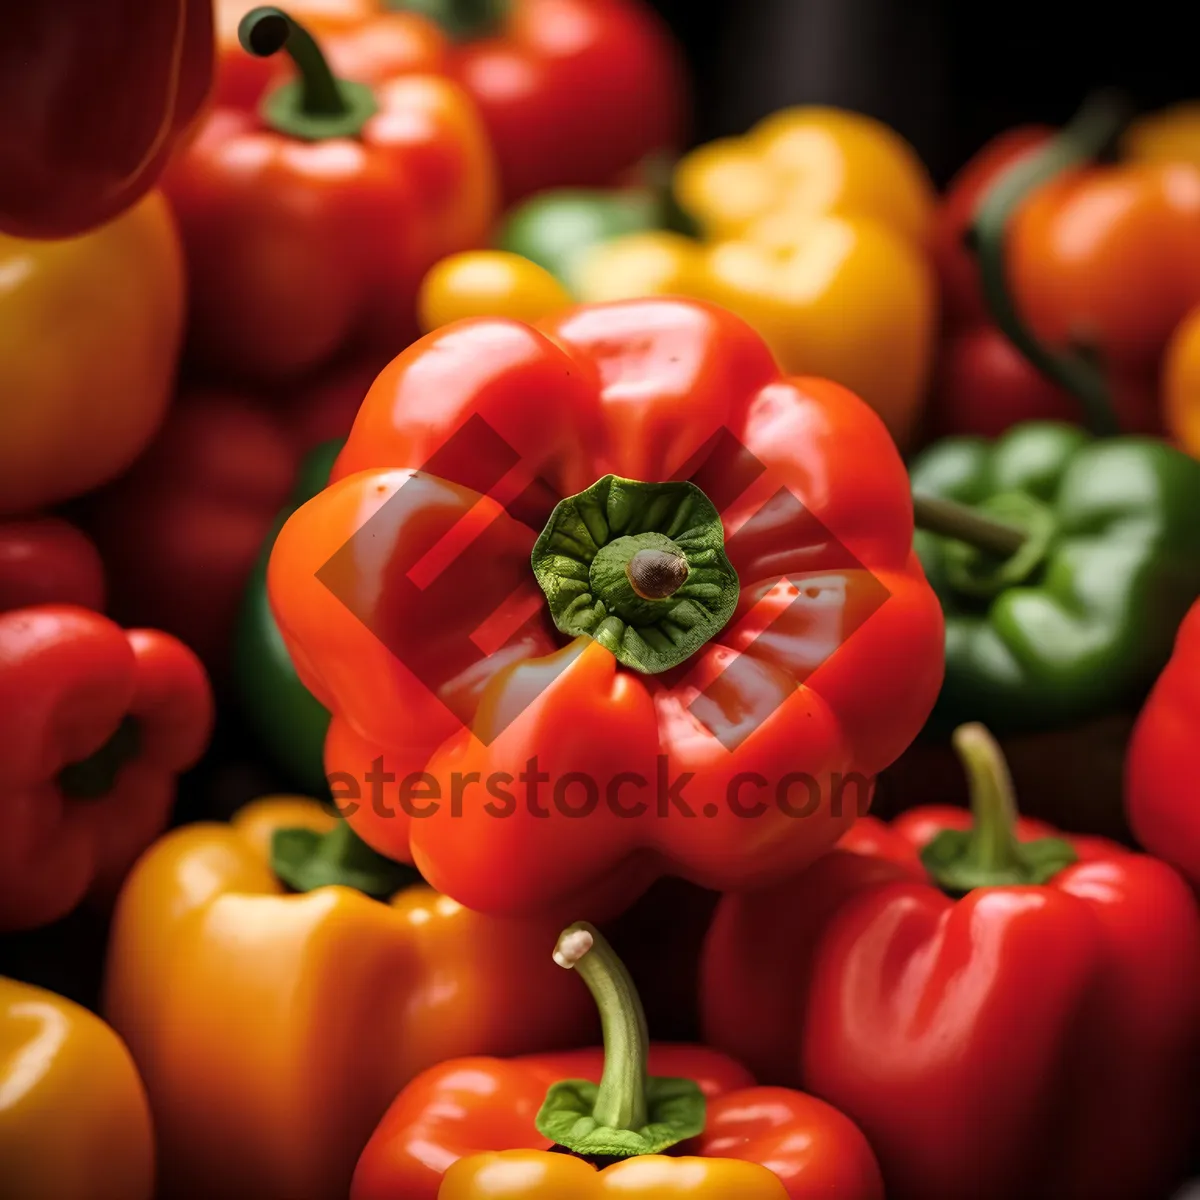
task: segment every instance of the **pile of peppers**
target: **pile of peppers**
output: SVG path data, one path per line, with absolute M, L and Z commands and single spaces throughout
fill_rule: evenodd
M 0 1194 L 20 1200 L 616 1200 L 1166 1200 L 1197 1167 L 1200 1073 L 1200 106 L 1134 118 L 1122 97 L 1099 93 L 1067 125 L 1006 131 L 939 191 L 913 148 L 877 118 L 827 107 L 792 107 L 715 143 L 689 144 L 684 63 L 643 0 L 297 0 L 285 9 L 235 0 L 66 0 L 0 16 L 0 341 L 0 821 Z

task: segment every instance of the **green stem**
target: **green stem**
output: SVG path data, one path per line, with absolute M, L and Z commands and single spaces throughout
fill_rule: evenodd
M 1007 223 L 1017 206 L 1033 190 L 1073 166 L 1093 159 L 1110 145 L 1129 117 L 1125 102 L 1110 92 L 1094 96 L 1067 127 L 1041 151 L 1021 160 L 1002 173 L 982 197 L 969 233 L 978 259 L 984 295 L 993 320 L 1022 355 L 1048 379 L 1075 395 L 1082 404 L 1088 426 L 1100 437 L 1120 432 L 1107 380 L 1092 355 L 1057 353 L 1041 343 L 1021 320 L 1008 288 L 1005 268 Z
M 972 826 L 967 830 L 943 829 L 921 850 L 921 859 L 932 879 L 950 895 L 963 895 L 977 888 L 1044 884 L 1078 859 L 1073 847 L 1061 837 L 1046 837 L 1022 843 L 1016 835 L 1017 809 L 1012 778 L 1001 749 L 985 727 L 974 722 L 957 728 L 951 738 L 968 776 Z
M 917 494 L 913 496 L 914 522 L 916 528 L 965 543 L 1000 558 L 1007 558 L 1017 553 L 1025 543 L 1028 535 L 1024 529 L 989 517 L 964 504 L 947 499 Z
M 1018 863 L 1018 843 L 1014 832 L 1017 812 L 1013 782 L 1006 760 L 997 742 L 982 724 L 972 723 L 959 726 L 952 735 L 952 743 L 965 769 L 968 779 L 968 793 L 973 822 L 970 844 L 969 863 L 980 870 L 995 873 L 1012 869 Z
M 585 922 L 576 922 L 561 934 L 554 953 L 554 961 L 564 968 L 576 970 L 593 996 L 601 1017 L 604 1051 L 604 1068 L 592 1115 L 598 1124 L 614 1129 L 638 1130 L 647 1124 L 647 1098 L 649 1037 L 645 1014 L 635 986 L 626 968 L 611 946 L 595 927 Z
M 283 50 L 296 67 L 297 79 L 283 84 L 265 96 L 260 111 L 265 122 L 279 132 L 305 140 L 358 136 L 365 123 L 377 110 L 372 90 L 364 85 L 340 79 L 332 71 L 317 42 L 306 28 L 280 8 L 263 5 L 248 12 L 239 23 L 238 34 L 242 48 L 257 57 L 270 57 Z

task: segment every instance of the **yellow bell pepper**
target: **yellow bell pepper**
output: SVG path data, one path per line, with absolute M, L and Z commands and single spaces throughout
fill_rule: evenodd
M 1196 457 L 1200 457 L 1200 307 L 1192 310 L 1176 329 L 1166 349 L 1162 373 L 1162 391 L 1164 418 L 1168 433 L 1184 451 Z
M 153 191 L 127 212 L 88 234 L 62 241 L 28 241 L 0 234 L 0 515 L 22 513 L 73 498 L 115 479 L 137 458 L 161 425 L 173 393 L 184 324 L 184 257 L 171 213 L 163 196 Z
M 479 916 L 420 884 L 401 891 L 384 904 L 343 885 L 289 894 L 269 864 L 275 831 L 293 827 L 327 833 L 341 824 L 314 801 L 277 796 L 253 802 L 228 824 L 196 824 L 175 830 L 150 849 L 136 865 L 118 900 L 109 955 L 103 1011 L 125 1038 L 146 1082 L 159 1139 L 163 1188 L 175 1199 L 344 1200 L 357 1157 L 394 1096 L 415 1074 L 444 1059 L 473 1054 L 510 1055 L 579 1043 L 593 1035 L 594 1013 L 546 953 L 557 927 Z
M 154 1145 L 149 1106 L 133 1060 L 118 1036 L 97 1016 L 69 1000 L 42 989 L 0 977 L 0 1195 L 18 1200 L 151 1200 L 154 1184 Z
M 1174 105 L 1132 121 L 1122 140 L 1121 151 L 1123 157 L 1136 161 L 1155 163 L 1184 162 L 1200 167 L 1200 101 L 1190 101 Z
M 742 137 L 720 139 L 693 150 L 677 165 L 674 182 L 675 198 L 712 240 L 746 235 L 765 218 L 782 214 L 794 219 L 832 214 L 876 219 L 910 242 L 923 245 L 930 235 L 936 199 L 934 186 L 915 151 L 893 129 L 865 115 L 827 107 L 809 106 L 785 109 L 766 118 Z
M 548 271 L 521 255 L 501 250 L 477 250 L 458 253 L 441 260 L 425 276 L 418 293 L 417 310 L 420 328 L 426 333 L 458 320 L 478 316 L 502 316 L 533 323 L 572 303 L 571 297 L 564 286 Z
M 590 247 L 578 268 L 577 298 L 589 302 L 653 294 L 685 293 L 718 303 L 748 321 L 768 342 L 785 372 L 831 378 L 859 394 L 877 411 L 901 446 L 911 438 L 925 397 L 935 348 L 937 307 L 934 277 L 926 248 L 935 202 L 933 186 L 912 149 L 889 128 L 865 116 L 823 108 L 798 108 L 773 115 L 742 138 L 720 140 L 691 152 L 678 165 L 674 182 L 675 198 L 702 231 L 699 242 L 668 233 L 632 234 Z
M 438 1192 L 438 1200 L 673 1200 L 787 1200 L 787 1191 L 773 1172 L 756 1163 L 727 1159 L 655 1156 L 629 1158 L 599 1171 L 581 1158 L 538 1151 L 510 1150 L 461 1158 L 448 1169 Z

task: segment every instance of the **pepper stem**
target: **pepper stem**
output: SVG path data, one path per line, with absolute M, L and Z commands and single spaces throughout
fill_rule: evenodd
M 249 53 L 259 57 L 271 57 L 283 49 L 293 62 L 298 78 L 281 85 L 265 95 L 259 112 L 265 122 L 278 132 L 304 140 L 314 141 L 337 137 L 354 137 L 360 134 L 365 123 L 378 109 L 371 89 L 362 84 L 340 79 L 334 74 L 317 42 L 306 28 L 280 8 L 263 5 L 248 12 L 239 23 L 238 34 L 241 45 Z
M 1105 91 L 1091 98 L 1074 118 L 1043 150 L 1017 162 L 999 176 L 981 199 L 968 235 L 978 260 L 984 296 L 992 318 L 1013 345 L 1042 374 L 1080 399 L 1088 427 L 1100 437 L 1115 434 L 1120 431 L 1107 379 L 1092 353 L 1057 353 L 1041 343 L 1021 319 L 1007 285 L 1005 243 L 1008 224 L 1015 209 L 1030 192 L 1074 165 L 1094 159 L 1111 144 L 1129 117 L 1126 104 L 1119 96 Z
M 966 543 L 994 556 L 1006 558 L 1016 554 L 1024 545 L 1028 535 L 1026 530 L 985 515 L 968 505 L 947 499 L 917 494 L 913 496 L 914 522 L 916 528 Z
M 637 1131 L 647 1124 L 647 1099 L 649 1038 L 645 1013 L 634 983 L 625 966 L 602 934 L 588 922 L 577 922 L 562 932 L 554 952 L 554 961 L 560 966 L 577 971 L 593 996 L 601 1017 L 604 1051 L 604 1070 L 595 1101 L 593 1115 L 597 1123 L 612 1129 Z
M 1005 757 L 997 742 L 983 725 L 971 722 L 956 729 L 951 739 L 967 773 L 972 825 L 968 830 L 942 830 L 921 852 L 922 861 L 932 878 L 948 893 L 961 895 L 979 887 L 1043 884 L 1078 859 L 1073 847 L 1062 838 L 1050 837 L 1022 842 L 1016 835 L 1017 808 L 1013 782 Z
M 972 865 L 984 871 L 1004 871 L 1016 864 L 1018 845 L 1014 831 L 1017 814 L 1014 785 L 1007 762 L 997 742 L 982 724 L 972 723 L 959 726 L 952 735 L 952 743 L 967 773 L 969 803 L 973 819 L 969 860 Z

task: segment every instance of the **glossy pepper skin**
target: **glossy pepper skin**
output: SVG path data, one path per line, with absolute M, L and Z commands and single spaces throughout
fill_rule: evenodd
M 0 1089 L 5 1101 L 0 1113 L 0 1156 L 5 1194 L 35 1200 L 152 1200 L 154 1193 L 154 1141 L 147 1097 L 134 1063 L 119 1037 L 93 1013 L 54 993 L 7 978 L 0 978 Z
M 1195 733 L 1200 715 L 1200 603 L 1194 606 L 1179 629 L 1173 656 L 1160 676 L 1135 725 L 1125 764 L 1125 790 L 1127 814 L 1138 841 L 1151 853 L 1177 865 L 1194 884 L 1200 881 L 1200 830 L 1195 819 L 1199 779 Z
M 6 235 L 60 240 L 88 233 L 134 206 L 153 188 L 170 155 L 184 141 L 210 90 L 213 72 L 213 17 L 211 0 L 163 0 L 148 6 L 135 0 L 71 0 L 59 4 L 14 6 L 5 15 L 5 35 L 0 57 L 0 101 L 7 116 L 0 144 L 0 228 Z
M 1200 298 L 1200 168 L 1184 163 L 1134 163 L 1069 172 L 1035 191 L 1013 221 L 1009 258 L 1013 296 L 1034 333 L 1052 345 L 1082 344 L 1092 349 L 1109 368 L 1154 373 L 1173 329 Z
M 325 131 L 307 111 L 302 81 L 293 80 L 290 106 L 277 104 L 285 84 L 269 90 L 257 111 L 227 107 L 214 110 L 185 154 L 175 162 L 164 183 L 181 225 L 190 273 L 189 324 L 191 357 L 206 371 L 267 385 L 294 381 L 351 346 L 381 346 L 390 355 L 413 336 L 415 292 L 426 269 L 445 254 L 483 244 L 497 202 L 492 157 L 483 126 L 465 94 L 450 80 L 430 75 L 388 74 L 372 86 L 358 85 L 347 123 Z M 335 84 L 345 96 L 348 83 Z
M 674 1150 L 686 1157 L 637 1156 L 600 1172 L 574 1156 L 547 1153 L 552 1143 L 535 1128 L 534 1118 L 551 1084 L 565 1078 L 600 1081 L 604 1052 L 594 1049 L 509 1060 L 477 1058 L 439 1064 L 419 1076 L 399 1095 L 367 1145 L 355 1172 L 349 1200 L 479 1200 L 486 1196 L 531 1200 L 561 1196 L 693 1196 L 700 1200 L 808 1200 L 820 1197 L 881 1200 L 883 1193 L 875 1160 L 862 1134 L 841 1113 L 810 1096 L 780 1088 L 758 1088 L 747 1071 L 730 1058 L 703 1047 L 663 1044 L 650 1046 L 650 1073 L 696 1080 L 707 1099 L 705 1133 Z
M 104 567 L 96 547 L 79 529 L 59 517 L 31 517 L 0 522 L 0 613 L 13 609 L 53 603 L 68 604 L 99 611 L 103 610 L 105 593 Z
M 937 300 L 928 247 L 934 204 L 933 186 L 913 150 L 887 127 L 867 117 L 834 109 L 812 107 L 785 110 L 766 119 L 742 137 L 719 140 L 692 151 L 678 163 L 672 188 L 676 202 L 699 229 L 700 243 L 672 233 L 631 235 L 594 247 L 568 283 L 582 301 L 609 300 L 639 295 L 684 293 L 716 302 L 743 317 L 767 340 L 785 372 L 827 377 L 857 392 L 880 414 L 901 444 L 911 437 L 923 403 L 933 359 Z
M 838 850 L 782 887 L 722 899 L 706 945 L 701 988 L 706 1041 L 759 1066 L 767 1080 L 803 1087 L 841 1109 L 863 1129 L 879 1158 L 889 1199 L 908 1200 L 1085 1198 L 1103 1200 L 1166 1194 L 1185 1164 L 1195 1097 L 1196 1005 L 1200 992 L 1200 916 L 1183 880 L 1166 864 L 1095 839 L 1067 839 L 1079 860 L 1040 884 L 978 886 L 956 901 L 931 882 L 918 855 L 941 830 L 970 827 L 970 813 L 952 807 L 907 812 L 890 827 L 868 818 L 856 825 Z M 1022 844 L 1054 834 L 1039 822 L 1018 821 L 1015 832 Z
M 467 1053 L 524 1053 L 536 1046 L 569 1044 L 588 1037 L 594 1023 L 586 998 L 544 953 L 553 928 L 542 923 L 511 923 L 479 916 L 418 884 L 382 903 L 341 885 L 291 895 L 270 867 L 272 836 L 283 828 L 331 829 L 337 820 L 314 801 L 276 796 L 253 802 L 228 825 L 194 824 L 169 833 L 143 856 L 123 888 L 116 912 L 105 981 L 104 1014 L 125 1039 L 145 1078 L 159 1141 L 163 1186 L 172 1196 L 256 1198 L 285 1195 L 300 1200 L 343 1200 L 357 1155 L 399 1088 L 433 1063 Z
M 0 929 L 33 929 L 67 914 L 88 895 L 111 898 L 134 859 L 166 824 L 174 796 L 175 776 L 198 760 L 207 743 L 214 716 L 208 680 L 195 656 L 174 638 L 149 630 L 124 630 L 102 615 L 69 605 L 46 605 L 8 611 L 0 619 L 0 753 L 2 762 L 0 866 Z
M 897 757 L 925 720 L 941 675 L 942 616 L 913 556 L 907 476 L 884 426 L 856 397 L 829 381 L 783 378 L 760 337 L 733 315 L 696 301 L 666 299 L 574 308 L 533 327 L 501 319 L 467 321 L 437 330 L 400 355 L 372 386 L 326 490 L 290 517 L 275 544 L 267 576 L 271 604 L 302 681 L 333 714 L 325 760 L 343 810 L 364 840 L 389 857 L 414 861 L 433 885 L 479 911 L 515 913 L 571 905 L 602 891 L 595 910 L 625 908 L 657 875 L 674 874 L 718 890 L 794 870 L 832 844 L 853 818 L 852 804 L 833 804 L 832 772 L 872 774 Z M 632 480 L 710 479 L 740 585 L 740 605 L 728 627 L 673 673 L 648 676 L 625 667 L 601 642 L 558 635 L 530 578 L 530 552 L 555 499 L 527 491 L 514 517 L 470 489 L 489 467 L 470 442 L 477 415 L 559 496 L 570 496 L 610 473 Z M 705 820 L 688 819 L 673 799 L 660 820 L 651 794 L 626 792 L 581 820 L 533 813 L 571 773 L 583 773 L 604 795 L 616 779 L 673 780 L 676 797 Z M 500 796 L 468 786 L 454 803 L 455 776 L 517 780 L 535 755 L 552 786 L 514 801 L 504 820 L 491 815 Z M 760 798 L 800 768 L 823 782 L 815 819 L 796 821 Z M 455 533 L 446 582 L 420 601 L 400 580 L 467 513 Z M 464 647 L 464 639 L 519 589 L 529 602 L 493 654 Z M 371 553 L 339 550 L 404 485 L 406 498 L 370 527 Z M 706 726 L 685 715 L 687 706 L 723 669 Z M 727 801 L 736 775 L 756 771 L 768 791 Z M 491 521 L 486 554 L 453 559 Z M 771 652 L 742 653 L 774 618 Z M 434 785 L 447 803 L 414 821 Z M 376 759 L 396 790 L 371 783 Z M 749 523 L 771 497 L 777 518 Z M 747 734 L 726 750 L 731 721 Z M 436 469 L 405 482 L 436 453 Z
M 682 140 L 686 91 L 682 58 L 656 12 L 639 0 L 388 0 L 303 0 L 295 14 L 327 37 L 333 65 L 349 78 L 374 83 L 381 71 L 427 70 L 446 74 L 468 93 L 485 122 L 500 172 L 504 202 L 508 205 L 534 192 L 557 187 L 606 186 L 653 153 L 674 151 Z M 222 55 L 222 80 L 244 104 L 262 87 L 263 73 L 234 65 L 235 36 L 225 40 L 231 52 Z M 244 0 L 229 0 L 229 29 L 251 5 Z
M 1009 560 L 994 561 L 931 533 L 919 532 L 914 545 L 946 610 L 946 677 L 934 716 L 941 725 L 981 719 L 999 733 L 1063 725 L 1139 703 L 1168 657 L 1175 629 L 1200 589 L 1200 528 L 1193 519 L 1200 501 L 1200 463 L 1149 437 L 1094 439 L 1080 429 L 1045 421 L 1015 426 L 993 442 L 977 438 L 949 438 L 922 452 L 910 466 L 913 492 L 973 504 L 1032 532 L 1023 550 Z
M 318 795 L 327 789 L 323 755 L 330 714 L 301 683 L 272 613 L 267 593 L 267 566 L 274 541 L 285 520 L 300 506 L 327 486 L 332 466 L 344 442 L 340 439 L 321 444 L 303 460 L 292 495 L 264 541 L 242 601 L 236 641 L 236 679 L 243 712 L 274 759 L 284 767 L 297 784 Z
M 183 330 L 183 258 L 174 223 L 161 194 L 152 193 L 111 223 L 80 238 L 56 242 L 36 242 L 0 234 L 0 432 L 0 514 L 22 513 L 72 498 L 109 481 L 129 466 L 159 428 L 170 399 Z

